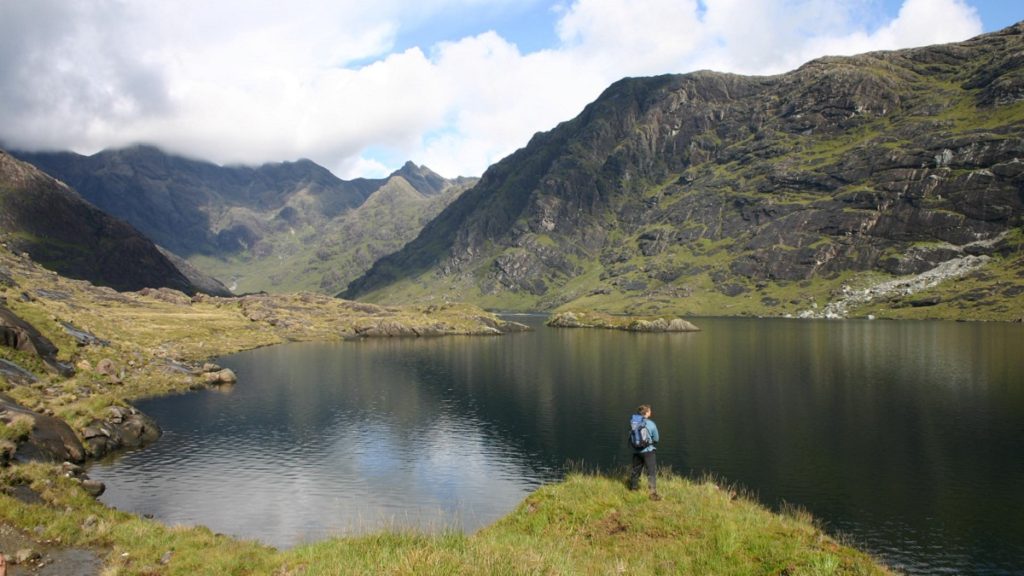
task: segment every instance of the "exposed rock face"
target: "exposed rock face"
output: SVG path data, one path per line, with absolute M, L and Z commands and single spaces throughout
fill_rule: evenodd
M 576 118 L 532 139 L 528 146 L 491 167 L 476 186 L 448 208 L 401 251 L 384 258 L 341 295 L 349 299 L 376 292 L 386 301 L 389 284 L 414 279 L 432 293 L 456 293 L 471 285 L 479 295 L 516 293 L 526 307 L 549 308 L 588 294 L 617 294 L 628 298 L 685 297 L 695 284 L 737 298 L 765 283 L 774 285 L 833 277 L 846 272 L 919 273 L 962 256 L 1005 255 L 1019 250 L 1016 240 L 1002 244 L 996 240 L 1024 223 L 1024 58 L 1023 24 L 958 44 L 813 61 L 794 71 L 774 77 L 747 77 L 709 72 L 623 80 L 612 86 Z M 584 291 L 566 286 L 581 274 L 593 279 Z
M 474 181 L 470 179 L 446 179 L 427 168 L 410 162 L 387 178 L 343 181 L 310 160 L 267 164 L 258 167 L 222 166 L 175 156 L 150 146 L 136 146 L 84 156 L 71 153 L 13 153 L 74 187 L 81 195 L 107 213 L 127 221 L 163 247 L 165 254 L 200 292 L 225 295 L 228 288 L 202 272 L 215 273 L 237 292 L 319 290 L 333 294 L 369 267 L 374 260 L 397 249 L 414 237 L 421 227 Z M 213 268 L 201 270 L 175 257 L 191 258 L 198 255 L 216 256 L 221 262 L 214 266 L 207 258 L 194 261 Z
M 188 280 L 151 242 L 128 224 L 102 212 L 81 198 L 76 192 L 32 166 L 0 151 L 0 232 L 14 233 L 7 241 L 12 249 L 29 254 L 33 260 L 68 277 L 82 279 L 120 290 L 136 290 L 146 287 L 169 287 L 193 294 L 197 290 Z

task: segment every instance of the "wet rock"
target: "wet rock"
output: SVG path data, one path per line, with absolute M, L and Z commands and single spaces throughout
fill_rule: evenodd
M 223 369 L 213 372 L 207 372 L 204 374 L 204 378 L 207 384 L 214 385 L 229 384 L 233 384 L 237 382 L 237 375 L 230 369 Z
M 160 428 L 151 418 L 132 407 L 111 407 L 105 420 L 95 420 L 82 429 L 82 435 L 90 454 L 96 457 L 100 457 L 113 451 L 124 448 L 135 448 L 144 446 L 158 439 L 161 434 Z
M 90 495 L 95 498 L 97 498 L 105 492 L 105 483 L 95 480 L 87 479 L 82 481 L 81 487 Z

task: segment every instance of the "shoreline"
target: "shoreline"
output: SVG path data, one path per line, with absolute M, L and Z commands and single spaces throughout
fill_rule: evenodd
M 132 403 L 144 398 L 171 395 L 217 385 L 205 380 L 202 365 L 223 355 L 295 341 L 343 341 L 351 338 L 449 334 L 494 335 L 523 328 L 473 306 L 384 307 L 314 295 L 252 295 L 238 298 L 190 297 L 167 289 L 123 293 L 60 277 L 23 258 L 0 251 L 0 267 L 12 279 L 0 302 L 54 344 L 53 360 L 75 368 L 69 377 L 50 372 L 29 352 L 5 349 L 3 358 L 28 368 L 39 381 L 29 384 L 4 383 L 0 391 L 35 413 L 65 422 L 84 448 L 79 461 L 90 461 L 125 448 L 113 443 L 101 452 L 84 431 L 111 429 L 138 421 Z M 622 537 L 643 524 L 647 501 L 607 477 L 572 476 L 532 492 L 510 514 L 470 535 L 387 532 L 315 542 L 280 551 L 263 544 L 219 535 L 202 526 L 177 527 L 110 508 L 98 501 L 80 467 L 64 465 L 57 459 L 50 463 L 20 463 L 0 468 L 0 527 L 40 544 L 40 557 L 24 561 L 34 571 L 64 555 L 85 560 L 81 574 L 106 574 L 327 574 L 342 562 L 356 566 L 355 571 L 493 573 L 588 573 L 627 553 L 632 545 Z M 771 547 L 776 562 L 796 557 L 793 574 L 822 563 L 849 568 L 849 573 L 888 573 L 867 555 L 841 545 L 815 527 L 810 518 L 787 518 L 712 484 L 667 477 L 665 492 L 671 495 L 657 533 L 637 532 L 637 538 L 668 538 L 680 558 L 689 557 L 688 549 L 712 546 L 723 534 L 676 531 L 674 520 L 699 502 L 711 508 L 710 516 L 743 526 L 734 529 L 757 550 Z M 767 566 L 758 554 L 723 551 L 712 554 L 711 571 Z M 89 336 L 84 344 L 66 330 L 64 323 Z M 693 557 L 691 568 L 698 569 L 706 559 Z M 589 518 L 582 524 L 566 521 L 573 516 Z M 573 557 L 571 566 L 564 564 L 567 552 Z

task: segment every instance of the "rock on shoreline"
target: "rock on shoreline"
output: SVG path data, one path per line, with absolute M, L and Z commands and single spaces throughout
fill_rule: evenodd
M 547 322 L 547 326 L 566 328 L 598 328 L 650 333 L 683 332 L 693 332 L 700 331 L 700 328 L 688 321 L 681 318 L 666 318 L 662 317 L 648 318 L 624 317 L 608 315 L 594 312 L 578 312 L 568 311 L 554 314 Z

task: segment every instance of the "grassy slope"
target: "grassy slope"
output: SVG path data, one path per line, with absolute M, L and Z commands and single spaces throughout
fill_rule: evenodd
M 599 262 L 583 263 L 586 272 L 568 282 L 557 299 L 507 291 L 494 294 L 483 294 L 477 286 L 453 277 L 440 277 L 432 271 L 412 280 L 406 279 L 366 296 L 366 300 L 405 304 L 439 301 L 468 301 L 488 309 L 503 310 L 548 310 L 559 311 L 585 309 L 617 314 L 695 316 L 789 316 L 807 310 L 824 308 L 844 287 L 859 288 L 898 278 L 881 272 L 849 272 L 833 277 L 817 277 L 803 281 L 754 283 L 740 278 L 732 279 L 746 290 L 737 296 L 726 295 L 716 288 L 709 272 L 700 272 L 663 286 L 652 283 L 651 289 L 641 294 L 612 290 L 595 294 L 601 274 L 607 271 Z M 882 300 L 850 309 L 849 316 L 900 319 L 941 319 L 997 321 L 1018 321 L 1024 318 L 1024 292 L 1017 287 L 1024 285 L 1024 232 L 1019 229 L 1008 234 L 1008 239 L 1019 247 L 1016 252 L 1005 256 L 996 255 L 981 269 L 964 277 L 948 280 L 940 285 L 905 298 Z M 720 247 L 710 247 L 669 257 L 696 267 L 722 266 L 728 256 Z M 926 307 L 911 307 L 909 301 L 938 297 L 939 304 Z
M 572 474 L 562 483 L 541 487 L 505 518 L 475 534 L 447 533 L 434 535 L 388 532 L 326 541 L 282 551 L 213 534 L 205 528 L 169 527 L 104 507 L 83 494 L 70 479 L 53 479 L 44 465 L 4 471 L 8 481 L 15 475 L 42 492 L 46 505 L 28 505 L 0 494 L 0 520 L 22 526 L 42 526 L 41 536 L 75 546 L 98 547 L 109 551 L 107 574 L 301 574 L 309 576 L 339 574 L 608 574 L 617 573 L 684 574 L 888 574 L 887 570 L 862 553 L 836 542 L 816 528 L 807 516 L 799 512 L 774 514 L 751 500 L 709 481 L 699 482 L 664 475 L 658 484 L 665 499 L 652 503 L 643 492 L 629 492 L 621 480 L 603 476 Z
M 263 291 L 281 293 L 309 291 L 333 294 L 341 291 L 349 282 L 367 270 L 377 258 L 400 248 L 417 234 L 421 227 L 465 190 L 467 184 L 454 184 L 440 195 L 428 197 L 418 193 L 403 177 L 393 177 L 359 207 L 334 220 L 324 222 L 317 226 L 299 225 L 287 228 L 261 241 L 260 254 L 248 250 L 227 259 L 198 255 L 189 258 L 193 265 L 230 286 L 235 281 L 235 293 L 249 293 Z
M 800 282 L 775 281 L 757 282 L 729 271 L 729 264 L 744 251 L 744 238 L 712 241 L 706 239 L 671 247 L 649 258 L 635 253 L 629 261 L 605 267 L 596 256 L 575 262 L 584 272 L 574 278 L 549 278 L 550 293 L 540 296 L 506 290 L 486 294 L 479 289 L 484 279 L 495 274 L 489 257 L 475 269 L 473 281 L 441 275 L 434 269 L 415 278 L 402 280 L 361 297 L 371 302 L 409 303 L 443 299 L 472 302 L 486 308 L 508 310 L 544 310 L 591 309 L 616 313 L 697 316 L 744 315 L 787 316 L 815 307 L 822 308 L 846 285 L 860 286 L 896 278 L 878 270 L 814 275 Z M 672 186 L 683 177 L 723 197 L 760 196 L 758 184 L 764 184 L 766 164 L 797 174 L 830 174 L 838 172 L 847 161 L 873 150 L 886 149 L 909 156 L 921 152 L 923 143 L 912 136 L 932 132 L 937 140 L 955 148 L 956 139 L 978 136 L 987 144 L 1019 138 L 1024 122 L 1024 100 L 989 108 L 975 104 L 978 90 L 964 90 L 965 78 L 921 73 L 884 66 L 872 71 L 883 79 L 898 72 L 914 86 L 901 113 L 868 121 L 848 130 L 818 132 L 800 137 L 772 130 L 769 141 L 775 151 L 764 161 L 750 161 L 757 147 L 752 139 L 718 142 L 723 160 L 712 159 L 691 165 L 685 172 L 668 174 L 663 181 L 640 183 L 641 195 L 664 210 L 688 194 L 687 187 Z M 1024 295 L 1008 288 L 1021 284 L 1024 273 L 1024 239 L 1019 228 L 1010 232 L 1020 248 L 1010 256 L 997 257 L 980 272 L 963 279 L 956 279 L 906 300 L 939 297 L 938 306 L 912 308 L 905 300 L 881 301 L 851 311 L 851 316 L 891 318 L 936 318 L 966 320 L 1018 320 L 1024 317 Z M 771 186 L 776 203 L 809 207 L 825 198 L 822 194 Z M 865 181 L 847 183 L 829 195 L 833 197 L 879 190 L 879 174 Z M 626 246 L 635 246 L 642 233 L 671 224 L 657 221 L 617 238 L 616 226 L 610 226 L 609 246 L 614 239 Z M 651 277 L 644 271 L 678 267 L 689 270 L 668 283 Z M 735 296 L 725 295 L 711 278 L 712 272 L 727 277 L 726 284 L 738 284 L 747 291 Z M 611 286 L 608 278 L 643 281 L 649 290 L 627 290 Z M 933 172 L 952 178 L 970 173 L 968 162 L 953 170 Z M 912 242 L 891 242 L 890 250 L 894 256 L 914 246 Z M 845 240 L 823 234 L 815 246 L 827 247 Z M 922 203 L 949 208 L 941 198 L 924 197 Z M 948 74 L 967 74 L 974 68 L 953 66 Z M 613 269 L 633 266 L 635 271 L 622 274 Z M 714 222 L 694 222 L 686 225 L 709 226 Z M 778 245 L 780 251 L 793 250 L 795 246 Z M 668 188 L 678 189 L 671 195 L 661 194 Z

